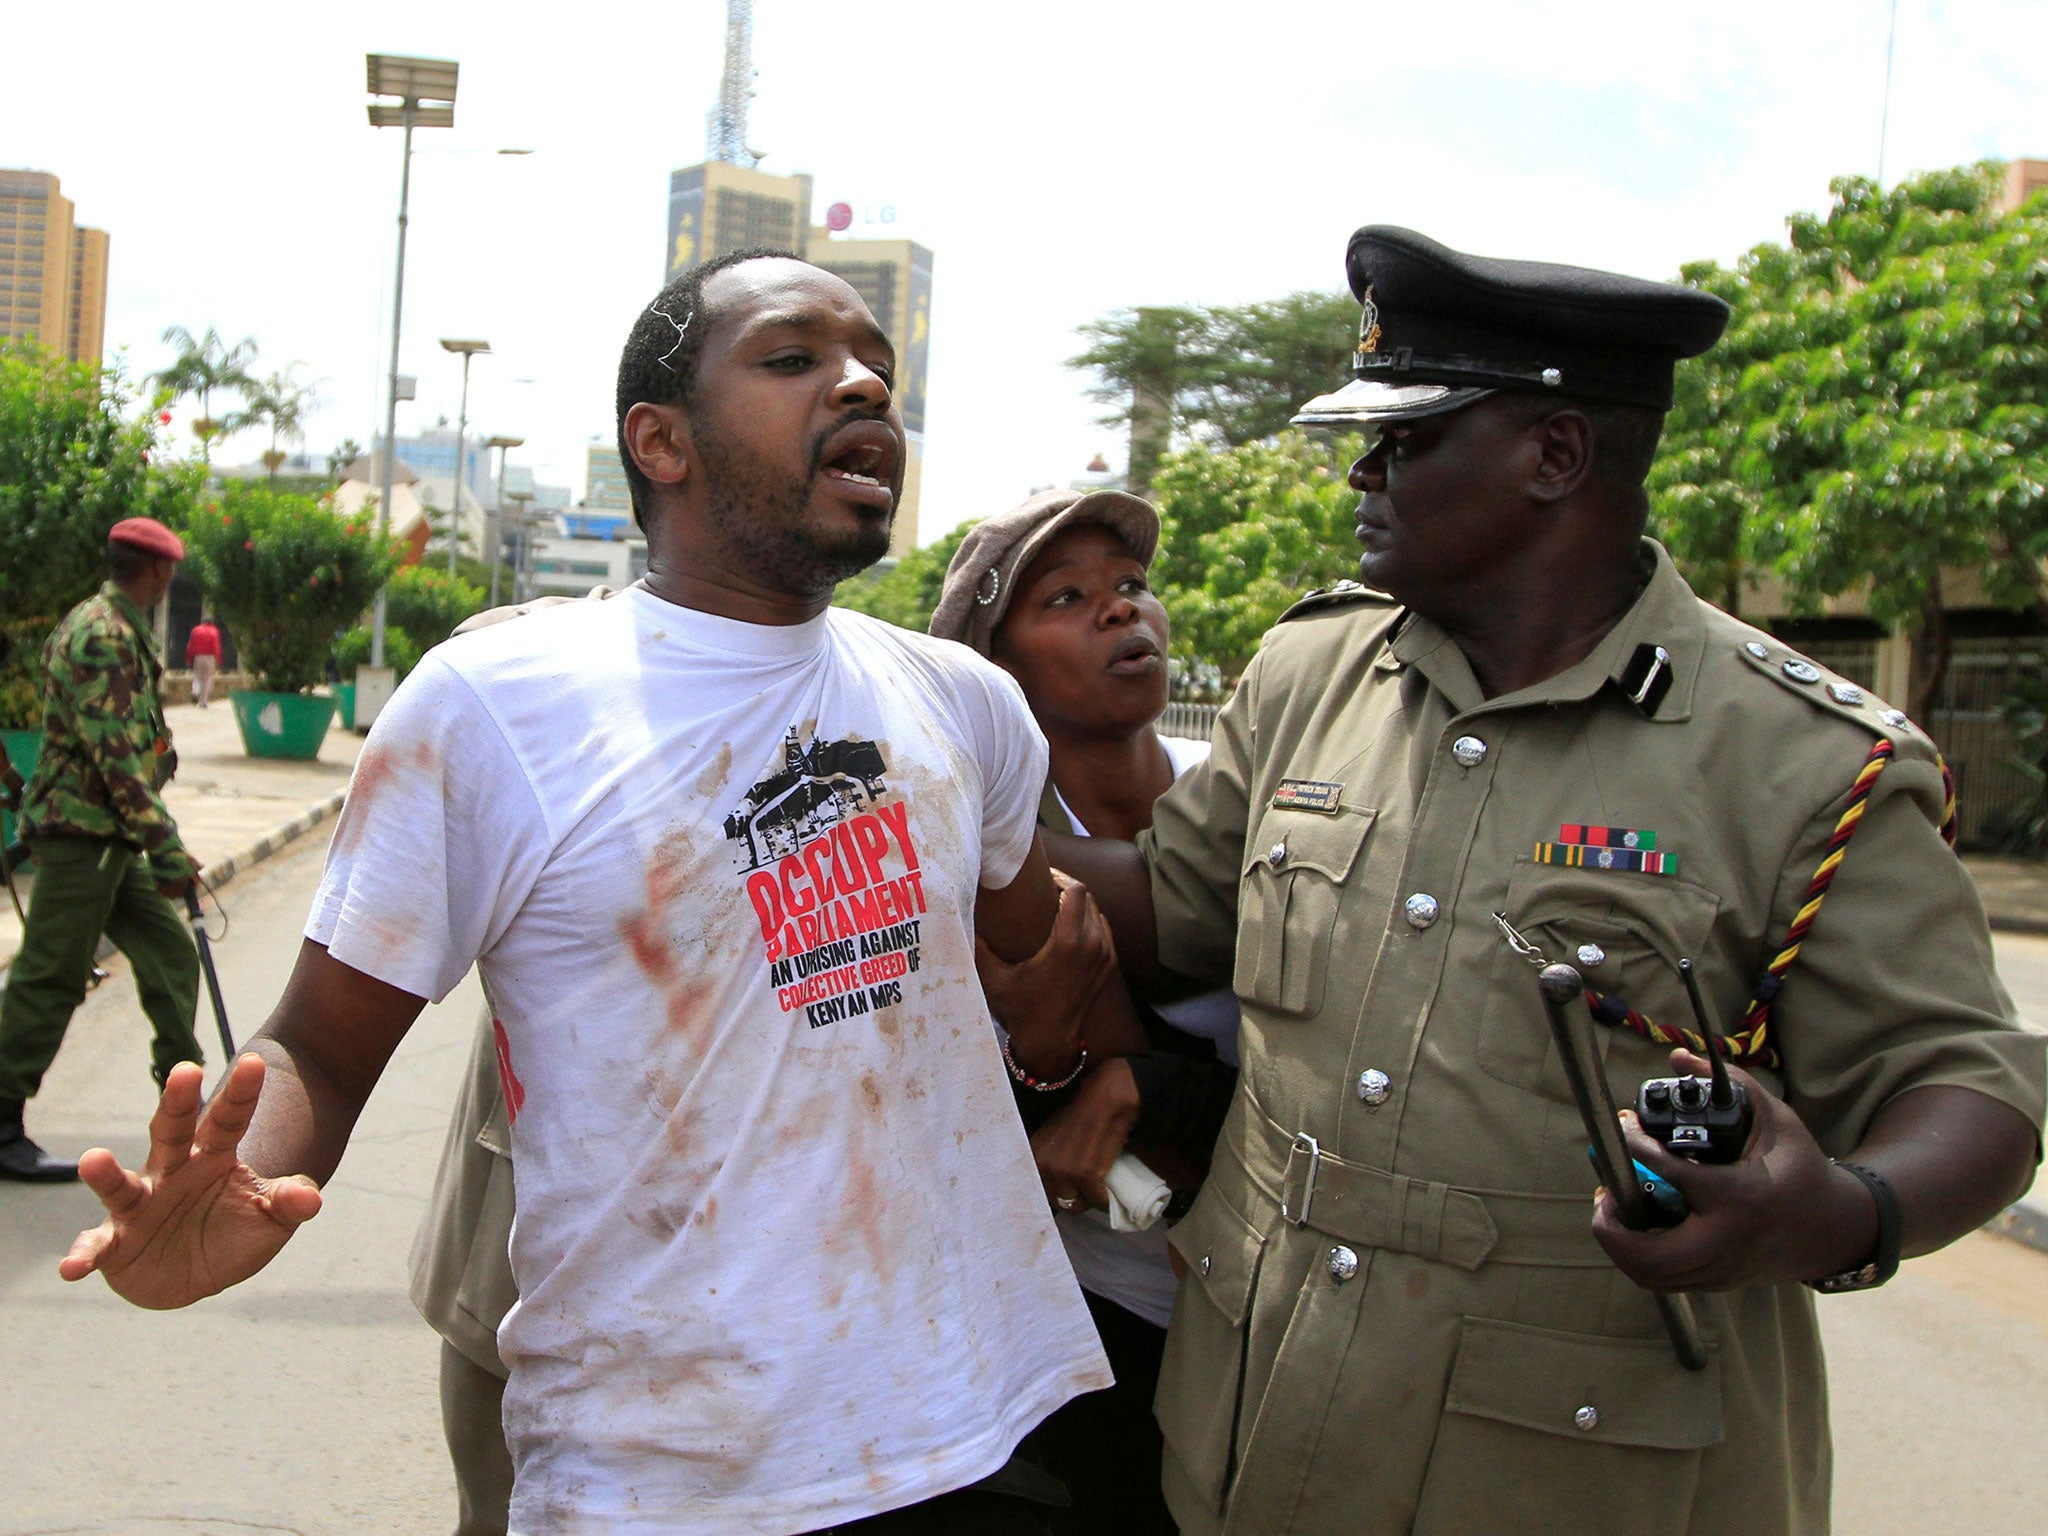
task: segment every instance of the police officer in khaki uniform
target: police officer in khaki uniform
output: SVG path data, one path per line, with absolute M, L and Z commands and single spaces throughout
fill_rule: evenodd
M 1943 839 L 1950 792 L 1933 744 L 1899 712 L 1695 597 L 1644 528 L 1643 485 L 1677 362 L 1713 344 L 1727 311 L 1702 293 L 1581 269 L 1470 258 L 1403 229 L 1367 227 L 1350 242 L 1348 274 L 1363 311 L 1354 382 L 1297 419 L 1377 431 L 1353 469 L 1365 582 L 1305 600 L 1270 635 L 1217 724 L 1213 758 L 1166 794 L 1139 845 L 1061 844 L 1053 858 L 1086 879 L 1115 923 L 1126 969 L 1233 986 L 1244 1002 L 1242 1080 L 1200 1201 L 1172 1238 L 1186 1265 L 1158 1395 L 1169 1501 L 1187 1536 L 1211 1533 L 1824 1532 L 1832 1467 L 1812 1282 L 1854 1289 L 1978 1226 L 2022 1190 L 2039 1155 L 2044 1048 L 2015 1025 L 1972 884 Z M 1582 970 L 1614 1099 L 1673 1069 L 1675 1031 L 1690 1025 L 1683 957 L 1759 1108 L 1740 1161 L 1697 1167 L 1630 1129 L 1630 1150 L 1685 1191 L 1693 1213 L 1664 1232 L 1627 1232 L 1594 1189 L 1584 1130 L 1546 1024 L 1531 962 L 1567 961 Z M 1646 1287 L 1694 1291 L 1707 1367 L 1681 1366 Z
M 508 1250 L 516 1203 L 508 1116 L 503 1095 L 496 1027 L 488 999 L 474 1030 L 470 1058 L 451 1120 L 435 1182 L 409 1255 L 410 1295 L 418 1311 L 441 1337 L 439 1388 L 443 1425 L 459 1498 L 454 1536 L 505 1536 L 514 1472 L 503 1435 L 502 1406 L 508 1371 L 497 1349 L 497 1330 L 518 1297 Z M 547 595 L 526 604 L 501 606 L 472 616 L 456 628 L 461 635 L 575 599 Z M 601 601 L 616 594 L 600 584 L 586 598 Z
M 509 1121 L 502 1091 L 496 1029 L 487 1003 L 473 1035 L 470 1059 L 452 1117 L 434 1187 L 409 1257 L 410 1293 L 416 1308 L 441 1337 L 439 1383 L 444 1432 L 459 1495 L 455 1536 L 505 1536 L 514 1472 L 501 1425 L 507 1370 L 497 1347 L 497 1330 L 518 1297 L 508 1252 L 516 1204 Z

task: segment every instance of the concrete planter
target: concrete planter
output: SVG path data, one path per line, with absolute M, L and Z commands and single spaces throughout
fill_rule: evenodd
M 315 759 L 336 711 L 337 701 L 333 696 L 248 690 L 232 692 L 230 699 L 247 753 L 253 757 L 299 760 Z
M 0 749 L 25 781 L 30 777 L 38 761 L 44 738 L 42 730 L 0 730 Z M 11 843 L 16 836 L 14 816 L 0 811 L 0 846 Z

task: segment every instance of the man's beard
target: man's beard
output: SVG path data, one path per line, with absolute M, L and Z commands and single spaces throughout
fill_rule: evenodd
M 863 519 L 848 538 L 830 538 L 812 523 L 810 502 L 825 434 L 814 445 L 811 469 L 801 476 L 787 476 L 747 450 L 699 424 L 695 438 L 710 492 L 710 521 L 747 571 L 770 587 L 806 595 L 822 594 L 881 559 L 888 551 L 893 518 Z

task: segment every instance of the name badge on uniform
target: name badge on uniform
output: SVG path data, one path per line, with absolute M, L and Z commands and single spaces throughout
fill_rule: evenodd
M 1324 814 L 1335 814 L 1339 809 L 1343 783 L 1289 779 L 1282 779 L 1270 801 L 1271 808 L 1309 811 Z

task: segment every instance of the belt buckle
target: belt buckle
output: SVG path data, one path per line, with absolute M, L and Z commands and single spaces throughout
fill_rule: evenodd
M 1315 1194 L 1317 1172 L 1322 1154 L 1318 1140 L 1306 1131 L 1296 1133 L 1290 1146 L 1287 1164 L 1283 1179 L 1281 1210 L 1283 1219 L 1298 1228 L 1306 1225 Z M 1294 1208 L 1293 1198 L 1296 1155 L 1306 1153 L 1307 1161 L 1298 1210 Z

